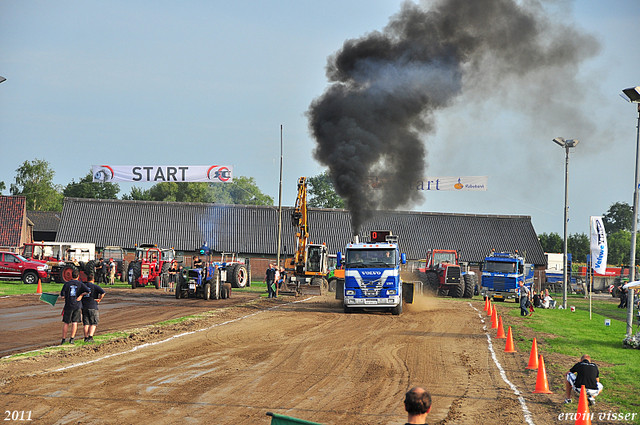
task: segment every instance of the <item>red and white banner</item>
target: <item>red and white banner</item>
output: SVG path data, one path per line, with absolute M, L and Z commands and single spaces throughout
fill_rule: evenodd
M 152 183 L 164 182 L 233 182 L 233 166 L 223 165 L 201 166 L 124 166 L 92 165 L 93 182 L 154 182 Z
M 597 273 L 602 274 L 606 274 L 608 250 L 606 234 L 603 222 L 602 217 L 598 216 L 590 216 L 590 242 L 591 268 Z

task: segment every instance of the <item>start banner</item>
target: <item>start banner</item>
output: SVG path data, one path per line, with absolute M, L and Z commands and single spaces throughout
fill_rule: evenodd
M 233 166 L 224 165 L 202 166 L 124 166 L 92 165 L 93 182 L 151 182 L 155 183 L 160 182 L 222 182 L 224 183 L 233 181 Z

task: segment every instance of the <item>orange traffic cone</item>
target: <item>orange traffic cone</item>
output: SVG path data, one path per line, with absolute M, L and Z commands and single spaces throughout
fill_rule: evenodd
M 488 306 L 489 298 L 487 297 L 485 297 L 485 302 L 484 309 L 482 309 L 486 312 L 488 310 Z
M 42 294 L 41 279 L 38 279 L 37 290 L 36 289 L 36 294 Z
M 491 319 L 492 323 L 491 329 L 497 329 L 498 327 L 498 321 L 497 312 L 497 308 L 494 306 L 492 313 Z
M 492 305 L 490 300 L 489 300 L 487 312 L 487 315 L 490 316 L 492 315 Z
M 534 336 L 528 366 L 525 368 L 533 370 L 538 369 L 539 365 L 538 361 L 538 357 L 537 342 L 536 338 Z
M 504 352 L 509 353 L 515 353 L 516 351 L 514 345 L 511 328 L 510 325 L 508 328 L 506 345 L 505 348 Z
M 496 339 L 505 339 L 507 338 L 505 334 L 503 324 L 502 318 L 503 317 L 499 316 L 498 321 L 498 329 Z
M 575 425 L 591 425 L 591 417 L 588 405 L 586 390 L 584 385 L 582 385 L 581 388 Z
M 533 393 L 551 394 L 553 393 L 549 390 L 549 386 L 546 375 L 546 369 L 544 363 L 543 357 L 541 354 L 539 357 L 539 366 L 538 370 L 535 391 L 534 389 Z

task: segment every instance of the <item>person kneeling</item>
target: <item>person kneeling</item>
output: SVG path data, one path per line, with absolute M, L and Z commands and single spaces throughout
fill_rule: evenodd
M 579 395 L 581 390 L 581 386 L 584 385 L 587 395 L 589 405 L 595 405 L 595 398 L 602 391 L 603 386 L 599 381 L 599 370 L 596 364 L 591 362 L 590 356 L 586 354 L 581 357 L 580 361 L 574 365 L 566 375 L 565 390 L 565 403 L 572 403 L 571 394 L 574 392 Z

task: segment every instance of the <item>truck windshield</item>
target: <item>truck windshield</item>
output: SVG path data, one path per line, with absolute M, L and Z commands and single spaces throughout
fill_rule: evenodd
M 504 273 L 516 273 L 516 263 L 510 262 L 486 261 L 484 263 L 483 271 L 491 272 Z
M 346 257 L 346 267 L 351 268 L 388 268 L 395 267 L 396 263 L 396 254 L 394 249 L 348 249 Z

